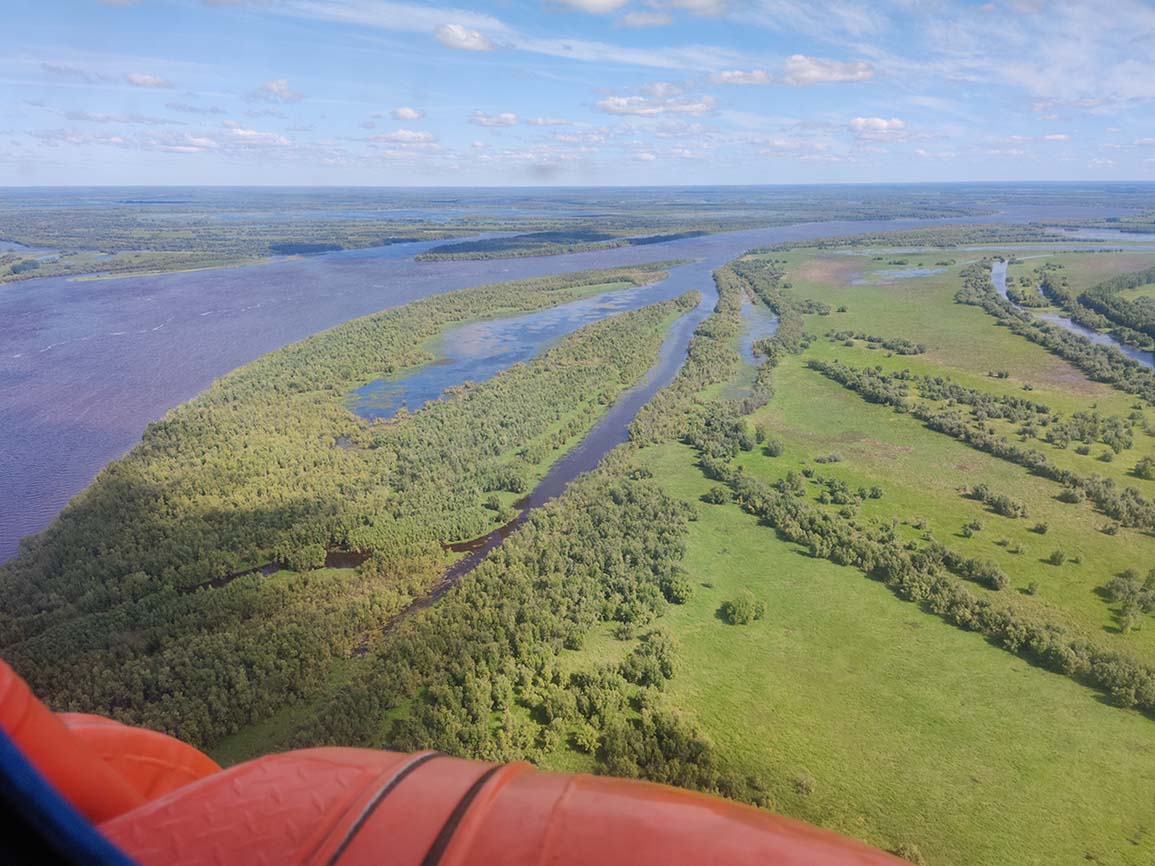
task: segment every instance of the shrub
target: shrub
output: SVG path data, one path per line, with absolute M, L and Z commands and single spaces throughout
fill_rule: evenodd
M 793 786 L 796 792 L 801 795 L 807 796 L 813 793 L 815 786 L 815 781 L 809 773 L 804 771 L 795 776 L 793 782 Z
M 716 485 L 712 487 L 701 497 L 704 502 L 711 504 L 723 504 L 729 500 L 728 491 L 723 487 Z
M 1137 463 L 1133 471 L 1136 477 L 1148 480 L 1155 480 L 1155 460 L 1151 457 L 1145 457 Z
M 1060 549 L 1056 549 L 1048 556 L 1047 560 L 1051 565 L 1060 566 L 1066 561 L 1066 554 Z
M 910 843 L 904 843 L 893 851 L 896 856 L 918 866 L 925 866 L 925 861 L 918 846 Z
M 667 601 L 674 604 L 684 604 L 693 596 L 693 585 L 685 574 L 679 572 L 668 576 L 661 583 L 661 589 Z
M 735 599 L 724 602 L 720 610 L 723 619 L 731 625 L 743 625 L 762 618 L 765 613 L 765 603 L 758 599 L 748 590 L 742 590 Z
M 300 572 L 322 568 L 326 559 L 326 550 L 324 546 L 318 543 L 299 546 L 285 545 L 278 549 L 276 558 L 289 570 Z
M 1081 489 L 1072 485 L 1063 489 L 1058 498 L 1065 503 L 1076 504 L 1083 502 L 1086 496 Z

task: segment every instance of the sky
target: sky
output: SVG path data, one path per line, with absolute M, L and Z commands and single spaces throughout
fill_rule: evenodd
M 3 0 L 4 48 L 0 49 L 0 185 L 115 184 L 464 185 L 577 185 L 754 184 L 993 180 L 1155 180 L 1155 0 L 498 0 L 494 2 L 427 3 L 384 0 Z

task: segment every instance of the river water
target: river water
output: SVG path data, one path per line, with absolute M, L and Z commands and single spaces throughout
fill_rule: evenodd
M 1155 369 L 1155 354 L 1149 351 L 1144 351 L 1125 343 L 1112 335 L 1101 332 L 1075 322 L 1068 317 L 1054 312 L 1039 312 L 1014 304 L 1017 308 L 1047 322 L 1084 337 L 1096 345 L 1112 347 L 1128 357 L 1147 367 Z M 999 294 L 1013 304 L 1008 295 L 1006 282 L 1007 278 L 1008 262 L 997 260 L 992 264 L 991 279 Z
M 661 387 L 679 367 L 692 330 L 716 301 L 710 271 L 754 247 L 784 242 L 952 223 L 1024 222 L 1040 217 L 1038 208 L 1018 208 L 996 215 L 953 220 L 826 221 L 718 234 L 647 246 L 630 246 L 550 257 L 458 262 L 417 262 L 413 258 L 435 243 L 417 243 L 283 260 L 255 266 L 99 280 L 33 279 L 0 286 L 0 562 L 15 553 L 19 537 L 41 530 L 107 463 L 128 451 L 138 440 L 145 425 L 205 389 L 213 379 L 272 350 L 350 319 L 438 293 L 496 281 L 673 259 L 692 259 L 651 290 L 653 300 L 693 289 L 704 292 L 701 306 L 674 326 L 663 352 L 667 363 L 654 373 L 653 388 Z M 568 476 L 563 465 L 596 465 L 608 440 L 624 438 L 632 396 L 621 398 L 600 428 L 559 466 L 557 478 Z M 459 368 L 464 379 L 473 379 L 466 363 Z
M 371 419 L 394 416 L 402 407 L 411 412 L 442 396 L 447 388 L 468 381 L 478 385 L 513 365 L 531 360 L 566 335 L 583 326 L 620 312 L 631 310 L 672 297 L 670 280 L 648 286 L 608 291 L 584 299 L 529 313 L 470 323 L 446 330 L 431 348 L 439 359 L 397 378 L 372 382 L 355 391 L 349 407 L 361 417 Z

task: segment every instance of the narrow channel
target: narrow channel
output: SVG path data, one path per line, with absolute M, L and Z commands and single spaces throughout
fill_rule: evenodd
M 998 293 L 1018 310 L 1025 312 L 1051 324 L 1061 327 L 1068 331 L 1084 337 L 1094 344 L 1114 348 L 1129 358 L 1146 367 L 1155 369 L 1155 353 L 1144 351 L 1125 343 L 1114 336 L 1077 323 L 1062 314 L 1051 312 L 1035 312 L 1019 305 L 1009 298 L 1007 287 L 1008 262 L 1004 260 L 995 260 L 991 267 L 991 279 Z
M 562 494 L 571 481 L 596 467 L 610 451 L 628 439 L 630 425 L 639 410 L 662 388 L 672 381 L 684 362 L 695 330 L 713 310 L 719 298 L 711 277 L 702 287 L 702 298 L 697 307 L 674 322 L 667 333 L 655 363 L 640 381 L 622 395 L 577 445 L 556 461 L 535 488 L 517 504 L 520 511 L 513 520 L 478 538 L 446 545 L 446 549 L 466 554 L 447 569 L 428 592 L 417 598 L 383 625 L 377 634 L 386 634 L 414 613 L 432 606 L 457 583 L 472 571 L 537 509 Z M 759 363 L 752 347 L 756 341 L 772 335 L 777 329 L 778 317 L 752 309 L 743 315 L 744 327 L 739 344 L 745 361 L 752 364 Z

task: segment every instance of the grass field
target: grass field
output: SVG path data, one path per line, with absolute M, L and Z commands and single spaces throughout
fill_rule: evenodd
M 1120 296 L 1130 300 L 1142 298 L 1147 298 L 1155 300 L 1155 284 L 1148 284 L 1132 289 L 1127 289 L 1120 292 Z
M 642 449 L 639 459 L 668 492 L 697 504 L 700 518 L 691 524 L 685 561 L 696 594 L 661 620 L 679 641 L 680 670 L 668 686 L 671 699 L 707 731 L 730 767 L 767 780 L 778 811 L 847 833 L 887 849 L 914 844 L 930 866 L 1027 866 L 1084 863 L 1138 866 L 1155 862 L 1155 728 L 1151 719 L 1114 705 L 1092 689 L 1038 667 L 901 599 L 859 570 L 812 558 L 733 504 L 709 505 L 700 500 L 710 486 L 688 445 L 668 444 Z M 1127 417 L 1136 407 L 1135 397 L 1088 379 L 1076 368 L 999 325 L 981 309 L 953 302 L 963 265 L 994 250 L 855 255 L 799 249 L 767 254 L 784 264 L 792 292 L 847 311 L 806 317 L 807 331 L 820 336 L 801 357 L 788 357 L 774 372 L 775 397 L 747 419 L 784 445 L 780 457 L 768 457 L 760 447 L 735 459 L 752 476 L 770 482 L 801 468 L 884 493 L 861 504 L 860 521 L 897 524 L 902 539 L 921 542 L 925 530 L 953 550 L 995 561 L 1012 579 L 1001 593 L 968 583 L 970 591 L 1036 613 L 1093 641 L 1155 664 L 1155 616 L 1125 635 L 1099 587 L 1126 568 L 1149 569 L 1155 562 L 1155 536 L 1137 530 L 1099 531 L 1108 520 L 1089 505 L 1059 502 L 1061 486 L 927 428 L 918 419 L 870 402 L 804 366 L 808 357 L 943 377 L 995 395 L 1027 396 L 1065 414 L 1091 410 Z M 1155 441 L 1139 423 L 1133 446 L 1108 463 L 1097 458 L 1107 447 L 1098 443 L 1087 456 L 1032 440 L 1054 463 L 1086 475 L 1101 474 L 1155 497 L 1155 484 L 1129 474 L 1139 457 L 1155 454 Z M 1148 265 L 1151 256 L 1056 255 L 1071 266 L 1072 286 Z M 566 658 L 571 670 L 615 663 L 631 648 L 604 628 Z M 927 353 L 908 357 L 824 338 L 841 329 L 925 343 Z M 726 625 L 719 606 L 746 588 L 766 604 L 767 616 L 747 626 Z M 1002 518 L 965 493 L 980 482 L 1027 504 L 1029 518 Z M 748 370 L 703 397 L 727 396 L 750 377 Z M 1070 557 L 1059 567 L 1045 561 L 1057 547 Z M 573 767 L 574 753 L 565 751 L 548 763 Z M 1013 441 L 1016 424 L 990 422 Z M 962 526 L 976 519 L 984 528 L 965 537 Z M 942 272 L 904 278 L 913 267 Z M 1143 407 L 1143 421 L 1155 423 L 1155 410 Z M 817 464 L 814 458 L 833 454 L 838 462 Z
M 1147 864 L 1155 857 L 1155 750 L 1150 719 L 1104 704 L 1094 692 L 1031 665 L 900 600 L 857 570 L 810 558 L 733 505 L 701 505 L 699 520 L 691 525 L 686 564 L 697 590 L 688 604 L 672 609 L 662 623 L 679 638 L 681 667 L 670 686 L 671 696 L 704 726 L 729 762 L 770 779 L 777 810 L 892 848 L 914 843 L 933 866 L 1006 866 L 1078 863 Z M 664 445 L 643 451 L 645 461 L 670 492 L 695 502 L 710 486 L 686 446 Z M 768 605 L 765 619 L 743 627 L 725 625 L 716 615 L 719 604 L 748 588 Z M 594 661 L 612 660 L 613 647 L 594 640 L 587 651 Z
M 805 368 L 802 359 L 791 359 L 777 372 L 778 390 L 774 400 L 750 420 L 770 426 L 791 450 L 777 463 L 750 454 L 744 459 L 751 470 L 774 478 L 810 459 L 834 452 L 844 459 L 822 471 L 864 487 L 879 484 L 888 491 L 885 500 L 866 502 L 864 514 L 882 519 L 924 517 L 936 538 L 963 552 L 996 560 L 1021 590 L 1034 580 L 1041 586 L 1037 597 L 1022 597 L 1019 603 L 1044 605 L 1097 640 L 1109 639 L 1152 662 L 1155 658 L 1155 621 L 1127 635 L 1118 635 L 1114 612 L 1095 590 L 1120 571 L 1133 567 L 1144 573 L 1155 563 L 1155 537 L 1129 529 L 1111 537 L 1099 531 L 1109 521 L 1087 503 L 1072 505 L 1057 501 L 1061 486 L 925 428 L 916 419 L 870 403 Z M 835 358 L 858 367 L 873 366 L 948 377 L 961 384 L 993 394 L 1027 396 L 1065 413 L 1096 409 L 1103 414 L 1126 416 L 1138 405 L 1134 397 L 1089 379 L 1069 364 L 999 326 L 980 309 L 952 302 L 959 281 L 954 268 L 941 275 L 873 285 L 794 280 L 795 292 L 849 309 L 847 313 L 808 317 L 807 328 L 818 334 L 833 328 L 904 337 L 926 344 L 925 355 L 885 357 L 886 353 L 819 339 L 803 357 Z M 1133 446 L 1108 463 L 1098 459 L 1107 448 L 1096 444 L 1086 456 L 1036 440 L 1031 442 L 1057 464 L 1085 475 L 1100 474 L 1155 497 L 1155 482 L 1135 477 L 1131 472 L 1138 459 L 1155 454 L 1155 440 L 1137 427 Z M 963 490 L 980 482 L 1025 501 L 1031 518 L 1014 520 L 988 513 L 984 506 L 962 495 Z M 798 250 L 799 261 L 787 274 L 807 273 L 832 256 L 810 256 Z M 1056 567 L 1042 561 L 1056 547 L 1083 560 Z M 986 527 L 969 539 L 959 535 L 964 522 L 980 518 Z M 1028 550 L 1018 556 L 995 542 L 1006 538 Z M 1013 440 L 1017 425 L 999 421 L 991 425 Z M 1080 254 L 1070 258 L 1108 262 L 1111 256 Z M 1041 521 L 1051 525 L 1045 537 L 1029 530 Z M 1008 370 L 1008 379 L 991 378 L 989 371 Z M 1145 420 L 1155 423 L 1155 410 L 1143 408 Z

